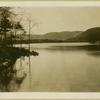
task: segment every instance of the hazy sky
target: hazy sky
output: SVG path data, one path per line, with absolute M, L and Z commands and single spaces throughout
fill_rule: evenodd
M 27 22 L 25 20 L 26 16 L 30 18 L 32 23 L 38 23 L 38 25 L 32 30 L 32 34 L 43 34 L 49 32 L 53 32 L 58 31 L 56 32 L 63 31 L 74 31 L 81 30 L 81 31 L 85 30 L 89 28 L 96 27 L 100 27 L 100 7 L 47 7 L 49 8 L 45 7 L 43 7 L 39 8 L 41 7 L 35 8 L 37 7 L 33 7 L 31 8 L 17 8 L 17 13 L 19 13 L 23 15 L 24 23 L 25 27 L 27 27 Z

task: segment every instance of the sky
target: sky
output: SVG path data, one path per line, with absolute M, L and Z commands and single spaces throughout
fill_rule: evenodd
M 84 31 L 90 28 L 95 27 L 100 27 L 100 7 L 26 7 L 22 8 L 15 8 L 15 12 L 19 14 L 19 16 L 23 16 L 23 20 L 22 22 L 26 30 L 28 30 L 29 23 L 27 19 L 29 19 L 31 21 L 31 25 L 35 25 L 34 26 L 31 31 L 31 34 L 44 34 L 49 32 L 53 32 L 68 31 Z

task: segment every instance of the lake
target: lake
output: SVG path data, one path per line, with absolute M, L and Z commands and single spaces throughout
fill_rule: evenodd
M 16 61 L 15 67 L 13 67 L 19 71 L 17 74 L 17 75 L 20 79 L 24 72 L 25 77 L 23 81 L 19 82 L 13 82 L 9 83 L 12 85 L 10 87 L 11 91 L 16 91 L 21 92 L 19 91 L 28 92 L 97 92 L 99 91 L 100 93 L 100 50 L 99 46 L 97 47 L 95 47 L 87 43 L 42 43 L 38 44 L 31 44 L 31 50 L 34 50 L 40 53 L 39 54 L 38 56 L 30 56 L 30 60 L 28 57 L 22 57 Z M 28 46 L 27 45 L 23 45 L 23 47 L 28 48 Z M 20 85 L 16 85 L 16 83 L 20 83 Z

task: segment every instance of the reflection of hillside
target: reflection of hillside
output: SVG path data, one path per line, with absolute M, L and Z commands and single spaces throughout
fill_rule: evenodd
M 92 44 L 82 45 L 80 42 L 81 45 L 66 45 L 66 46 L 63 46 L 63 45 L 62 46 L 50 46 L 46 48 L 43 48 L 43 49 L 46 49 L 50 51 L 64 50 L 63 51 L 74 51 L 75 50 L 75 51 L 81 51 L 81 50 L 85 50 L 85 51 L 100 51 L 100 46 L 99 45 L 91 45 Z M 39 48 L 40 49 L 40 48 Z M 42 49 L 42 48 L 41 49 Z

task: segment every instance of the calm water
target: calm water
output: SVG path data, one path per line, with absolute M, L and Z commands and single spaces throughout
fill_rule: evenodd
M 47 44 L 31 44 L 31 50 L 35 50 L 35 51 L 39 52 L 39 56 L 31 56 L 30 59 L 30 68 L 29 65 L 29 58 L 25 57 L 17 60 L 15 68 L 18 70 L 19 69 L 21 69 L 21 72 L 20 70 L 18 74 L 17 72 L 18 77 L 22 77 L 20 76 L 23 75 L 23 71 L 24 72 L 26 76 L 24 80 L 22 81 L 20 85 L 16 87 L 16 84 L 13 83 L 13 86 L 12 91 L 24 91 L 43 92 L 73 92 L 77 91 L 76 92 L 100 91 L 100 51 L 98 48 L 94 49 L 93 47 L 88 47 L 90 46 L 86 43 L 51 43 Z M 27 45 L 23 45 L 23 47 L 27 48 Z M 19 67 L 21 64 L 21 68 Z

